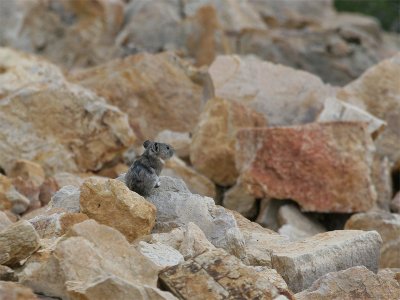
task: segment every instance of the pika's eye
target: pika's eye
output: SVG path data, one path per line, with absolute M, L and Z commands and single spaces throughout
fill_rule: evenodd
M 169 147 L 169 146 L 166 146 L 167 150 L 171 149 Z

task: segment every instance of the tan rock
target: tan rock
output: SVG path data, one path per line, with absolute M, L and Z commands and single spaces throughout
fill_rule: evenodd
M 40 54 L 55 62 L 68 68 L 75 67 L 84 67 L 94 65 L 108 60 L 119 53 L 113 42 L 123 22 L 123 16 L 124 2 L 119 0 L 111 1 L 97 0 L 93 4 L 84 0 L 72 1 L 28 1 L 19 0 L 2 3 L 2 13 L 1 43 L 28 52 L 32 52 Z
M 235 165 L 235 141 L 236 133 L 240 128 L 247 127 L 255 127 L 266 126 L 266 122 L 263 116 L 248 108 L 244 105 L 219 98 L 214 98 L 208 101 L 200 117 L 200 121 L 194 132 L 190 149 L 190 158 L 191 162 L 196 169 L 218 184 L 225 186 L 234 184 L 238 174 Z
M 398 146 L 400 142 L 400 133 L 398 129 L 400 128 L 400 101 L 397 96 L 400 92 L 400 87 L 398 80 L 400 76 L 400 53 L 389 59 L 385 60 L 367 70 L 360 78 L 349 84 L 338 92 L 338 98 L 355 105 L 369 112 L 375 116 L 387 122 L 387 127 L 377 139 L 376 143 L 377 147 L 377 152 L 382 156 L 388 156 L 391 163 L 398 169 L 400 168 L 400 149 Z
M 80 191 L 79 187 L 71 186 L 72 185 L 68 185 L 64 186 L 55 193 L 52 198 L 47 207 L 51 209 L 55 208 L 59 208 L 69 212 L 75 213 L 79 213 L 80 211 Z
M 8 226 L 4 230 L 0 232 L 0 264 L 11 266 L 17 265 L 20 261 L 28 257 L 39 248 L 39 237 L 34 228 L 29 222 L 23 220 Z
M 393 268 L 400 267 L 400 214 L 393 214 L 383 211 L 371 211 L 371 212 L 355 214 L 346 222 L 345 229 L 360 230 L 376 230 L 381 235 L 383 242 L 381 249 L 381 254 L 379 264 L 380 268 Z
M 322 109 L 324 100 L 333 93 L 332 88 L 328 87 L 317 77 L 304 71 L 300 71 L 287 67 L 277 65 L 251 57 L 244 58 L 232 56 L 218 56 L 209 68 L 209 72 L 215 88 L 215 96 L 232 101 L 237 101 L 245 105 L 264 115 L 268 121 L 269 125 L 286 125 L 301 124 L 311 122 L 315 120 L 318 114 Z
M 238 132 L 236 163 L 241 172 L 240 180 L 251 194 L 258 198 L 265 196 L 280 199 L 292 199 L 299 203 L 303 211 L 334 212 L 350 212 L 365 211 L 373 207 L 377 197 L 371 176 L 371 170 L 374 146 L 364 124 L 351 122 L 335 122 L 333 123 L 316 123 L 299 126 L 289 127 L 257 129 L 243 129 Z
M 396 213 L 400 213 L 400 190 L 399 193 L 398 191 L 392 200 L 390 204 L 390 207 L 392 211 Z
M 178 132 L 167 130 L 163 130 L 156 136 L 155 140 L 161 142 L 169 144 L 173 146 L 175 151 L 175 153 L 179 158 L 186 159 L 189 157 L 190 153 L 190 145 L 192 141 L 192 139 L 190 133 Z
M 156 210 L 155 206 L 147 201 L 141 196 L 136 193 L 129 190 L 124 183 L 113 179 L 100 179 L 90 178 L 85 181 L 80 190 L 80 208 L 82 213 L 102 224 L 110 226 L 120 231 L 131 242 L 142 235 L 149 234 L 155 224 Z
M 42 185 L 40 187 L 39 195 L 39 199 L 41 206 L 44 206 L 48 204 L 53 196 L 60 188 L 56 181 L 53 177 L 47 177 L 44 181 Z
M 260 204 L 259 213 L 256 220 L 254 221 L 256 222 L 264 227 L 268 228 L 277 232 L 280 226 L 280 225 L 277 218 L 279 209 L 283 206 L 285 205 L 292 204 L 292 201 L 280 200 L 265 198 L 260 201 Z
M 161 173 L 162 176 L 168 176 L 183 179 L 191 192 L 197 194 L 210 197 L 212 198 L 216 198 L 216 191 L 214 183 L 209 179 L 192 168 L 188 166 L 185 162 L 176 157 L 172 157 L 170 160 L 166 161 L 164 168 Z
M 22 285 L 17 283 L 11 282 L 0 281 L 0 299 L 9 300 L 36 300 L 40 299 L 32 292 L 32 290 Z
M 272 253 L 272 267 L 277 270 L 287 283 L 290 289 L 295 292 L 299 292 L 310 287 L 315 280 L 327 273 L 362 265 L 376 273 L 378 269 L 379 251 L 382 241 L 379 235 L 376 231 L 372 231 L 366 232 L 358 230 L 338 230 L 319 234 L 299 242 L 296 242 L 276 250 Z
M 360 299 L 377 299 L 388 300 L 400 298 L 400 283 L 392 278 L 383 277 L 378 274 L 375 274 L 363 266 L 357 266 L 341 271 L 329 273 L 316 280 L 309 288 L 295 295 L 296 299 L 301 300 L 320 300 L 341 299 L 345 300 Z
M 118 177 L 120 174 L 128 172 L 129 166 L 123 163 L 119 163 L 111 167 L 103 169 L 100 172 L 96 173 L 100 176 L 106 177 L 114 179 Z
M 67 185 L 71 185 L 76 187 L 78 188 L 83 184 L 84 180 L 85 179 L 76 174 L 74 174 L 66 172 L 58 172 L 57 174 L 56 172 L 53 176 L 56 181 L 57 185 L 61 188 Z
M 390 209 L 390 202 L 392 197 L 393 189 L 392 179 L 391 172 L 391 164 L 388 157 L 382 157 L 377 153 L 375 153 L 373 161 L 372 170 L 372 178 L 377 194 L 377 200 L 376 205 L 378 209 L 389 211 Z
M 38 186 L 31 180 L 26 180 L 19 176 L 18 177 L 12 178 L 12 183 L 18 193 L 22 195 L 27 198 L 29 202 L 28 205 L 28 210 L 38 209 L 41 205 L 39 198 L 40 190 L 40 186 Z
M 13 213 L 19 214 L 25 212 L 30 204 L 30 200 L 23 195 L 15 188 L 11 179 L 1 174 L 0 175 L 0 210 L 6 210 L 10 209 Z
M 104 163 L 113 160 L 115 156 L 135 140 L 132 131 L 129 127 L 127 116 L 114 106 L 107 105 L 104 100 L 93 93 L 79 86 L 70 84 L 63 79 L 52 82 L 36 82 L 24 86 L 0 100 L 2 107 L 0 114 L 1 121 L 0 128 L 0 163 L 7 171 L 16 159 L 26 159 L 40 164 L 48 175 L 61 170 L 66 171 L 84 171 L 100 169 Z M 2 75 L 7 78 L 15 76 L 14 68 L 7 68 Z M 15 56 L 16 64 L 20 53 L 12 52 L 11 56 Z M 31 63 L 35 66 L 35 57 Z M 0 66 L 2 60 L 0 50 Z
M 257 299 L 275 299 L 279 297 L 280 292 L 272 285 L 267 276 L 263 276 L 251 267 L 244 265 L 240 260 L 220 249 L 206 252 L 176 266 L 168 268 L 160 273 L 159 277 L 163 284 L 174 294 L 183 299 L 229 299 L 234 298 Z
M 118 60 L 90 69 L 83 70 L 70 75 L 71 80 L 92 90 L 128 114 L 130 125 L 138 138 L 138 145 L 147 139 L 154 139 L 158 132 L 166 129 L 179 132 L 190 132 L 197 122 L 204 103 L 208 98 L 207 94 L 213 94 L 212 87 L 209 83 L 208 73 L 200 71 L 191 67 L 177 57 L 170 53 L 163 53 L 155 55 L 144 53 Z
M 256 201 L 255 197 L 249 194 L 243 185 L 238 183 L 224 193 L 223 202 L 223 206 L 228 209 L 236 211 L 240 213 L 244 216 L 250 218 L 254 217 L 257 212 Z
M 185 226 L 185 230 L 183 234 L 182 242 L 180 244 L 178 249 L 185 259 L 192 258 L 202 253 L 215 249 L 214 245 L 211 244 L 207 239 L 203 231 L 195 224 L 191 222 Z
M 25 181 L 31 181 L 36 187 L 40 187 L 44 182 L 45 178 L 45 174 L 43 168 L 39 164 L 26 160 L 16 160 L 11 167 L 7 172 L 8 177 L 14 178 L 21 177 Z
M 0 232 L 10 225 L 13 223 L 11 221 L 3 211 L 0 211 Z
M 166 267 L 174 266 L 184 261 L 184 257 L 180 252 L 173 248 L 167 245 L 159 243 L 155 243 L 151 244 L 140 240 L 136 248 L 142 255 L 146 257 L 162 270 Z

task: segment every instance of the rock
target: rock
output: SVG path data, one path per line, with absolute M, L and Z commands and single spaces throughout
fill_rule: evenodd
M 98 171 L 97 175 L 114 179 L 120 175 L 121 173 L 125 173 L 128 171 L 129 167 L 129 166 L 123 163 L 119 163 L 111 167 L 103 169 L 99 172 Z
M 319 233 L 325 232 L 326 230 L 323 226 L 316 221 L 305 215 L 301 213 L 297 206 L 293 205 L 285 205 L 280 207 L 278 213 L 278 220 L 281 227 L 278 232 L 282 235 L 288 236 L 291 241 L 301 240 L 307 237 L 310 237 Z
M 185 162 L 176 157 L 172 157 L 170 160 L 166 161 L 164 168 L 161 173 L 162 176 L 167 176 L 171 177 L 180 178 L 184 180 L 187 186 L 192 193 L 213 198 L 216 198 L 216 192 L 214 183 L 209 179 L 192 168 L 186 165 Z
M 259 127 L 266 126 L 266 122 L 263 116 L 248 108 L 244 105 L 234 102 L 218 98 L 213 98 L 207 102 L 203 112 L 200 116 L 200 120 L 194 132 L 190 149 L 190 158 L 191 162 L 196 169 L 218 184 L 224 186 L 226 186 L 234 184 L 238 175 L 235 165 L 235 139 L 236 133 L 240 128 L 247 127 Z
M 365 124 L 352 122 L 335 122 L 333 123 L 316 123 L 298 126 L 254 129 L 243 129 L 238 132 L 236 163 L 241 173 L 240 182 L 245 185 L 248 192 L 257 198 L 270 197 L 280 199 L 292 199 L 300 205 L 303 211 L 332 212 L 353 212 L 366 211 L 374 206 L 377 197 L 371 176 L 371 170 L 374 146 L 370 136 L 366 130 Z
M 275 269 L 271 269 L 263 266 L 253 266 L 255 267 L 251 267 L 262 276 L 266 276 L 271 283 L 282 293 L 283 293 L 291 299 L 292 296 L 294 300 L 293 294 L 292 294 L 283 278 L 279 274 Z
M 220 299 L 224 298 L 229 299 L 274 299 L 278 298 L 280 293 L 272 284 L 267 277 L 262 275 L 251 267 L 244 265 L 240 260 L 220 249 L 206 252 L 176 266 L 168 268 L 161 272 L 159 276 L 162 283 L 174 294 L 182 299 Z
M 0 264 L 8 266 L 14 266 L 18 264 L 21 260 L 25 259 L 39 248 L 39 237 L 33 226 L 27 221 L 23 220 L 8 226 L 4 230 L 0 232 Z
M 89 284 L 100 278 L 106 276 L 115 276 L 136 285 L 147 285 L 155 288 L 157 279 L 157 268 L 128 243 L 124 236 L 118 231 L 110 227 L 99 224 L 93 220 L 89 220 L 74 225 L 67 234 L 65 238 L 59 241 L 47 250 L 31 257 L 26 263 L 24 268 L 19 274 L 19 281 L 23 284 L 30 287 L 37 293 L 69 300 L 74 293 L 69 284 L 75 283 Z
M 80 211 L 98 222 L 112 227 L 120 231 L 131 242 L 142 235 L 149 234 L 155 224 L 156 210 L 155 206 L 147 201 L 141 196 L 136 193 L 129 190 L 125 184 L 117 180 L 111 179 L 103 179 L 89 178 L 83 184 L 80 189 Z
M 204 233 L 207 238 L 214 246 L 226 249 L 229 251 L 230 247 L 243 241 L 236 240 L 240 238 L 233 233 L 239 231 L 234 217 L 222 207 L 215 205 L 214 200 L 210 198 L 190 193 L 185 185 L 183 181 L 175 178 L 160 176 L 161 186 L 153 191 L 147 199 L 157 207 L 157 217 L 154 232 L 168 232 L 175 228 L 187 225 L 190 222 L 195 223 Z M 230 236 L 227 231 L 233 231 Z
M 180 252 L 169 246 L 159 243 L 151 244 L 141 241 L 138 245 L 137 250 L 151 261 L 156 265 L 162 269 L 166 267 L 178 265 L 180 263 L 184 261 L 184 258 Z
M 14 213 L 18 214 L 22 213 L 26 211 L 30 203 L 29 199 L 28 199 L 23 195 L 17 191 L 13 185 L 12 180 L 7 177 L 1 174 L 0 175 L 0 210 L 4 210 L 11 209 Z
M 7 216 L 6 213 L 5 213 L 2 211 L 0 211 L 0 232 L 13 223 L 11 221 Z
M 112 299 L 118 300 L 129 299 L 148 300 L 152 299 L 157 300 L 174 300 L 178 299 L 171 294 L 160 290 L 151 286 L 132 283 L 112 275 L 104 275 L 104 276 L 97 278 L 90 282 L 82 283 L 68 282 L 68 289 L 71 299 L 103 300 Z
M 377 117 L 386 121 L 387 125 L 386 129 L 379 136 L 376 141 L 377 153 L 381 156 L 388 156 L 390 161 L 394 168 L 400 169 L 400 150 L 398 146 L 400 142 L 400 133 L 398 129 L 400 126 L 400 101 L 397 96 L 400 92 L 400 87 L 397 80 L 400 76 L 400 53 L 391 58 L 383 61 L 367 70 L 362 76 L 339 91 L 337 97 L 342 100 L 357 106 L 367 111 Z
M 365 111 L 355 106 L 337 99 L 338 98 L 329 97 L 325 101 L 323 110 L 318 117 L 317 121 L 320 122 L 345 121 L 356 121 L 365 122 L 368 124 L 367 131 L 375 137 L 378 136 L 381 131 L 383 131 L 387 124 L 386 122 L 382 120 L 377 118 Z
M 400 283 L 393 279 L 384 278 L 378 274 L 375 274 L 363 266 L 357 266 L 345 270 L 326 274 L 317 280 L 307 289 L 295 295 L 296 299 L 301 300 L 317 300 L 322 299 L 326 300 L 335 299 L 377 299 L 388 300 L 400 298 Z
M 73 225 L 84 221 L 88 219 L 87 215 L 80 213 L 72 213 L 63 211 L 60 209 L 51 209 L 44 214 L 35 217 L 28 220 L 33 226 L 41 239 L 45 239 L 56 238 L 61 236 L 65 234 Z
M 278 212 L 280 208 L 281 207 L 285 205 L 289 205 L 294 203 L 292 201 L 280 200 L 266 198 L 261 200 L 260 206 L 259 213 L 255 222 L 256 222 L 264 227 L 268 228 L 274 231 L 279 231 L 277 230 L 281 227 L 278 221 Z
M 6 171 L 8 177 L 12 178 L 21 177 L 25 181 L 31 181 L 35 187 L 39 188 L 43 184 L 45 180 L 45 174 L 43 168 L 39 164 L 26 160 L 16 160 L 12 166 L 11 166 L 10 170 Z
M 189 158 L 190 150 L 190 145 L 192 141 L 191 134 L 188 132 L 177 132 L 169 130 L 163 130 L 156 136 L 155 140 L 164 143 L 166 143 L 174 146 L 175 153 L 178 157 L 182 159 L 186 159 Z
M 95 7 L 86 1 L 44 1 L 33 1 L 27 2 L 19 0 L 18 1 L 6 2 L 2 4 L 2 27 L 0 35 L 0 44 L 23 50 L 40 54 L 57 63 L 69 68 L 91 66 L 108 60 L 119 53 L 113 41 L 123 22 L 123 14 L 124 2 L 119 0 L 113 1 L 96 0 Z
M 390 205 L 391 210 L 396 213 L 400 213 L 400 191 L 398 191 L 391 202 Z
M 185 229 L 183 236 L 182 241 L 179 246 L 178 251 L 183 255 L 186 260 L 194 257 L 207 251 L 210 251 L 216 248 L 210 243 L 207 239 L 204 233 L 195 223 L 190 222 L 184 227 Z
M 238 183 L 224 193 L 223 202 L 223 206 L 228 209 L 236 211 L 246 217 L 251 218 L 257 213 L 256 200 L 254 196 L 250 195 L 244 187 L 239 183 Z
M 18 177 L 12 178 L 12 183 L 18 193 L 22 195 L 27 198 L 29 202 L 28 205 L 28 210 L 38 209 L 41 205 L 39 198 L 40 190 L 40 186 L 36 186 L 35 183 L 31 180 L 26 180 L 19 176 Z
M 381 253 L 379 263 L 380 268 L 396 268 L 400 267 L 400 214 L 393 214 L 383 211 L 371 211 L 371 212 L 355 214 L 346 222 L 345 229 L 360 230 L 376 230 L 381 235 L 383 242 L 381 249 L 380 248 Z
M 378 269 L 379 251 L 382 241 L 378 233 L 374 231 L 367 232 L 356 230 L 339 230 L 319 234 L 299 242 L 295 242 L 280 249 L 272 252 L 272 267 L 277 270 L 287 283 L 290 289 L 295 292 L 299 292 L 310 287 L 315 280 L 327 273 L 362 265 L 376 273 Z
M 221 98 L 239 102 L 245 105 L 264 115 L 270 126 L 302 124 L 314 121 L 319 113 L 322 109 L 324 100 L 333 93 L 333 89 L 327 86 L 317 77 L 304 71 L 300 71 L 287 67 L 277 65 L 251 57 L 225 56 L 218 56 L 209 69 L 210 75 L 215 88 L 215 95 Z
M 9 300 L 38 300 L 37 296 L 32 292 L 32 290 L 22 285 L 17 283 L 11 282 L 0 281 L 0 299 Z
M 40 164 L 49 176 L 61 170 L 69 172 L 100 170 L 103 164 L 112 160 L 130 144 L 136 141 L 128 123 L 127 116 L 114 106 L 107 105 L 104 100 L 88 90 L 76 85 L 70 84 L 64 78 L 50 82 L 37 81 L 21 87 L 0 100 L 1 106 L 0 117 L 2 121 L 0 125 L 0 165 L 7 171 L 16 159 L 26 159 Z M 1 78 L 14 78 L 17 74 L 14 66 L 24 62 L 24 60 L 30 60 L 33 68 L 35 67 L 37 58 L 31 56 L 27 57 L 17 52 L 5 52 L 0 48 L 0 68 L 4 66 L 4 60 L 13 60 L 15 64 L 4 68 Z
M 41 206 L 44 206 L 48 204 L 53 196 L 60 188 L 57 183 L 55 179 L 52 177 L 47 177 L 42 185 L 40 186 L 39 199 Z
M 66 172 L 59 172 L 53 175 L 53 176 L 56 181 L 57 185 L 61 188 L 65 186 L 70 185 L 74 186 L 78 188 L 83 184 L 84 180 L 83 178 L 75 174 L 70 173 Z
M 388 157 L 381 157 L 379 154 L 375 153 L 372 166 L 372 178 L 377 194 L 377 200 L 376 205 L 378 209 L 389 211 L 390 209 L 390 203 L 393 191 L 393 188 L 391 172 L 391 164 L 389 161 Z
M 197 123 L 203 104 L 213 92 L 208 74 L 190 66 L 176 56 L 170 53 L 163 53 L 155 55 L 144 53 L 109 62 L 92 69 L 87 69 L 71 74 L 69 78 L 73 81 L 92 90 L 128 114 L 130 125 L 138 138 L 137 146 L 147 139 L 154 139 L 157 134 L 164 130 L 170 130 L 178 132 L 190 132 Z
M 48 206 L 50 208 L 60 208 L 64 209 L 69 212 L 74 213 L 79 213 L 80 211 L 80 189 L 77 187 L 70 185 L 65 185 L 67 186 L 63 186 L 60 190 L 58 190 L 52 198 Z
M 14 270 L 6 266 L 0 265 L 0 281 L 17 281 L 18 279 L 15 275 Z

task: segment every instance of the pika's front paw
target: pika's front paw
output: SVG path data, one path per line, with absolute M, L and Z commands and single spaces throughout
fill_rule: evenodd
M 161 184 L 159 180 L 155 185 L 154 187 L 156 188 L 160 187 Z

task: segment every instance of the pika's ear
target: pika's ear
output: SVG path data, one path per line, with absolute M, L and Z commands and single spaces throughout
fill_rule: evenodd
M 149 140 L 147 140 L 143 143 L 143 147 L 146 149 L 153 143 Z
M 154 153 L 158 153 L 159 149 L 159 144 L 156 142 L 155 141 L 151 147 L 151 149 L 152 149 Z

